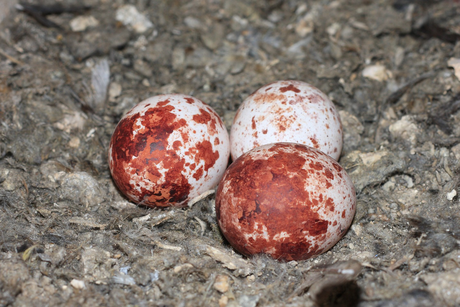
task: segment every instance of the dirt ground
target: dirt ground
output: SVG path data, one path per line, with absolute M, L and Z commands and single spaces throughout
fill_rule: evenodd
M 0 0 L 0 306 L 363 306 L 460 306 L 460 204 L 459 200 L 460 122 L 460 2 L 455 0 L 318 0 L 311 1 L 201 0 L 33 0 L 18 6 L 16 0 Z M 107 150 L 112 132 L 123 114 L 143 99 L 161 93 L 188 93 L 213 106 L 229 128 L 241 100 L 264 84 L 283 79 L 296 79 L 310 82 L 327 94 L 339 109 L 344 129 L 344 146 L 340 162 L 352 177 L 358 194 L 357 214 L 349 231 L 334 248 L 313 260 L 283 263 L 260 255 L 248 259 L 234 252 L 219 232 L 215 215 L 213 194 L 186 209 L 155 210 L 136 206 L 125 199 L 114 186 L 107 165 Z

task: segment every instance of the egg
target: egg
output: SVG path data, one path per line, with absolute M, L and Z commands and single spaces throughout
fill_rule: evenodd
M 109 148 L 109 165 L 113 180 L 121 192 L 130 200 L 136 203 L 152 207 L 185 206 L 187 201 L 196 197 L 214 187 L 219 183 L 227 166 L 230 152 L 228 133 L 217 113 L 209 106 L 194 97 L 180 94 L 154 96 L 140 103 L 128 112 L 119 122 L 112 136 Z
M 227 241 L 240 253 L 248 256 L 261 253 L 267 254 L 276 259 L 287 261 L 308 259 L 325 252 L 337 243 L 345 234 L 350 226 L 356 210 L 356 193 L 352 181 L 343 168 L 333 158 L 318 150 L 301 144 L 289 143 L 275 143 L 258 147 L 242 155 L 230 165 L 218 187 L 216 194 L 216 213 L 219 226 Z
M 263 86 L 245 99 L 237 111 L 230 131 L 231 155 L 234 160 L 245 152 L 262 145 L 279 142 L 290 142 L 304 144 L 320 150 L 337 160 L 340 156 L 342 147 L 342 127 L 339 115 L 334 105 L 325 94 L 315 87 L 302 81 L 286 80 L 288 81 L 279 81 Z

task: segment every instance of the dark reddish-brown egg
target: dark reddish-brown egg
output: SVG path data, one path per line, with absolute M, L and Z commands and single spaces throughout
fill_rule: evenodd
M 258 147 L 242 155 L 230 165 L 219 185 L 216 196 L 216 212 L 219 225 L 225 237 L 236 250 L 245 255 L 264 253 L 281 260 L 304 260 L 318 255 L 328 250 L 342 238 L 351 224 L 356 209 L 356 194 L 352 181 L 346 172 L 334 159 L 320 151 L 304 145 L 291 143 L 277 143 Z
M 227 131 L 217 113 L 210 107 L 201 101 L 190 96 L 178 94 L 153 96 L 138 104 L 121 119 L 113 133 L 109 149 L 109 164 L 112 176 L 120 191 L 133 202 L 153 207 L 182 206 L 186 205 L 187 201 L 216 186 L 222 177 L 227 165 L 229 156 L 229 139 Z
M 342 127 L 339 114 L 334 105 L 326 95 L 317 88 L 305 82 L 292 80 L 284 80 L 265 85 L 246 98 L 240 106 L 234 119 L 230 134 L 231 154 L 234 160 L 242 154 L 258 146 L 279 142 L 289 142 L 303 144 L 320 150 L 337 160 L 340 156 L 342 148 Z

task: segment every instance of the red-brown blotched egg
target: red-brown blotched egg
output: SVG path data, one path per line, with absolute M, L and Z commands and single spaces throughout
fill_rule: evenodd
M 230 133 L 231 153 L 233 160 L 245 152 L 262 145 L 279 142 L 290 142 L 304 144 L 320 150 L 337 160 L 340 156 L 342 147 L 342 127 L 339 115 L 334 105 L 325 94 L 315 87 L 305 82 L 290 80 L 275 82 L 262 87 L 246 98 L 236 113 Z
M 112 136 L 109 149 L 109 164 L 112 176 L 120 191 L 132 201 L 136 203 L 152 207 L 185 206 L 187 201 L 216 186 L 222 177 L 227 165 L 230 151 L 228 133 L 217 113 L 209 106 L 194 97 L 178 94 L 154 96 L 140 103 L 127 113 L 118 124 Z
M 302 144 L 286 143 L 276 143 L 258 147 L 242 155 L 230 165 L 218 187 L 216 197 L 216 212 L 219 226 L 226 239 L 236 250 L 245 255 L 264 253 L 276 259 L 288 261 L 295 260 L 304 260 L 318 255 L 328 250 L 342 238 L 351 224 L 356 209 L 356 194 L 352 181 L 345 171 L 334 159 L 320 151 Z

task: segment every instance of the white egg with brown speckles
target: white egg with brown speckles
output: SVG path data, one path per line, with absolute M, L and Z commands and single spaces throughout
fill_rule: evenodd
M 242 155 L 232 163 L 226 171 L 216 193 L 216 215 L 221 231 L 230 244 L 238 251 L 247 256 L 263 253 L 283 261 L 304 260 L 316 256 L 327 251 L 344 236 L 351 224 L 356 210 L 356 193 L 351 179 L 343 168 L 331 157 L 320 151 L 301 144 L 287 143 L 275 143 L 258 147 Z
M 230 135 L 231 153 L 233 160 L 253 148 L 267 144 L 279 142 L 290 142 L 303 144 L 320 150 L 336 160 L 340 157 L 342 146 L 342 127 L 339 115 L 334 105 L 326 95 L 314 86 L 301 81 L 288 80 L 275 82 L 262 87 L 246 98 L 238 110 L 233 122 Z
M 222 177 L 227 165 L 230 151 L 228 133 L 217 113 L 209 106 L 194 97 L 180 94 L 171 94 L 152 97 L 140 103 L 125 115 L 118 124 L 112 136 L 109 149 L 109 164 L 112 177 L 121 192 L 133 202 L 152 207 L 185 206 L 187 202 L 217 185 Z

